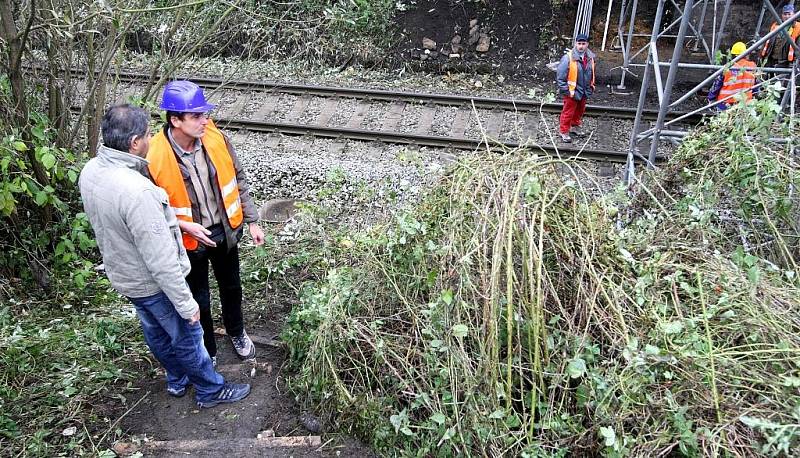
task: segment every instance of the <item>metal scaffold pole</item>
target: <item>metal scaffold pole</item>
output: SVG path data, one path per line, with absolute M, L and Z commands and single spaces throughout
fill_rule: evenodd
M 625 81 L 626 75 L 628 72 L 630 61 L 630 55 L 634 30 L 635 20 L 638 4 L 638 0 L 633 0 L 630 17 L 630 22 L 628 30 L 628 36 L 624 43 L 623 52 L 623 62 L 621 79 L 617 89 L 626 90 Z M 622 29 L 623 19 L 620 19 L 620 34 Z M 625 12 L 621 10 L 621 16 L 625 16 Z
M 637 137 L 641 124 L 643 110 L 649 84 L 651 70 L 650 65 L 651 61 L 657 64 L 657 60 L 653 60 L 652 52 L 648 50 L 648 55 L 647 64 L 645 65 L 642 84 L 640 90 L 638 106 L 631 136 L 629 143 L 628 155 L 624 178 L 626 184 L 630 185 L 633 179 L 634 173 L 635 155 L 638 155 Z M 665 0 L 659 0 L 650 40 L 651 48 L 657 43 L 658 37 L 658 30 L 661 24 Z M 656 64 L 655 70 L 660 71 Z
M 655 163 L 656 153 L 658 146 L 660 132 L 663 128 L 666 115 L 669 109 L 672 90 L 676 77 L 682 53 L 686 33 L 691 16 L 694 0 L 687 0 L 685 6 L 673 52 L 673 54 L 664 91 L 663 97 L 660 101 L 659 111 L 653 136 L 651 140 L 650 151 L 648 158 L 650 168 Z M 663 3 L 660 0 L 659 4 Z

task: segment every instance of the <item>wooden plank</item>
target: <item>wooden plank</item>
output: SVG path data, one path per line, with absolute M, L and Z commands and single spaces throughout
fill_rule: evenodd
M 291 123 L 296 122 L 305 111 L 311 99 L 310 96 L 303 95 L 297 98 L 295 103 L 292 109 L 286 116 L 287 117 L 282 121 L 286 123 Z
M 270 436 L 268 432 L 264 432 L 259 435 L 258 440 L 271 444 L 275 447 L 317 447 L 321 446 L 321 436 L 286 436 L 278 437 Z
M 204 457 L 213 452 L 223 453 L 227 456 L 253 456 L 252 453 L 266 452 L 270 449 L 279 448 L 295 448 L 300 447 L 317 448 L 321 446 L 321 436 L 286 436 L 284 437 L 238 438 L 224 439 L 194 439 L 159 441 L 147 441 L 140 445 L 127 442 L 117 442 L 112 447 L 117 453 L 126 455 L 141 452 L 147 456 L 149 452 L 168 452 L 172 454 L 181 453 L 201 453 Z
M 388 111 L 384 119 L 381 129 L 383 131 L 391 132 L 395 131 L 397 126 L 399 122 L 402 118 L 402 114 L 407 104 L 408 103 L 396 101 L 391 103 Z
M 327 99 L 324 104 L 318 117 L 315 122 L 316 125 L 327 126 L 328 123 L 337 110 L 340 98 L 333 97 Z
M 355 129 L 360 128 L 363 122 L 365 117 L 368 112 L 371 105 L 371 102 L 367 100 L 359 100 L 355 111 L 348 121 L 347 128 L 351 128 Z
M 422 110 L 421 114 L 417 122 L 417 125 L 414 131 L 415 134 L 420 135 L 425 135 L 429 134 L 434 119 L 438 108 L 435 104 L 430 106 L 424 106 Z
M 467 109 L 461 108 L 456 113 L 451 129 L 449 136 L 456 138 L 464 138 L 465 133 L 467 128 L 467 124 L 472 114 L 472 108 Z

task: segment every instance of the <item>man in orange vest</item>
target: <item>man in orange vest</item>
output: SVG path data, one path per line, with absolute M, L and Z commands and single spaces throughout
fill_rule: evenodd
M 172 81 L 165 86 L 160 108 L 166 110 L 166 123 L 162 131 L 153 137 L 147 157 L 151 176 L 156 184 L 166 190 L 183 234 L 183 240 L 192 268 L 186 280 L 199 307 L 205 346 L 215 364 L 217 351 L 211 309 L 208 266 L 210 261 L 218 285 L 223 321 L 227 333 L 239 358 L 250 359 L 255 358 L 255 347 L 245 331 L 241 305 L 242 299 L 238 245 L 246 225 L 255 245 L 264 243 L 264 234 L 258 223 L 258 213 L 249 193 L 246 177 L 232 145 L 208 117 L 207 112 L 216 107 L 206 101 L 201 87 L 189 81 Z
M 786 36 L 782 33 L 778 33 L 765 43 L 761 53 L 761 57 L 766 59 L 766 67 L 789 68 L 794 61 L 795 55 L 795 51 Z M 800 22 L 796 21 L 793 25 L 787 26 L 786 32 L 796 43 L 800 35 Z M 790 19 L 795 12 L 794 5 L 788 4 L 783 7 L 782 14 L 782 21 L 784 22 Z M 775 22 L 771 25 L 770 32 L 776 30 L 779 24 Z
M 574 48 L 568 51 L 562 58 L 557 68 L 557 82 L 560 93 L 563 97 L 564 102 L 559 122 L 561 139 L 566 143 L 573 142 L 570 134 L 580 136 L 581 134 L 579 129 L 588 98 L 592 95 L 595 88 L 595 54 L 588 49 L 588 37 L 583 34 L 578 34 L 575 40 Z
M 755 71 L 757 67 L 755 63 L 749 60 L 745 56 L 736 62 L 727 70 L 718 76 L 713 83 L 708 95 L 708 102 L 719 101 L 715 108 L 721 111 L 725 110 L 730 106 L 740 100 L 748 101 L 752 99 L 753 95 L 758 93 L 758 87 L 754 87 L 756 80 Z M 732 47 L 730 51 L 733 57 L 743 54 L 747 47 L 744 42 L 737 42 Z M 736 96 L 741 93 L 741 97 Z

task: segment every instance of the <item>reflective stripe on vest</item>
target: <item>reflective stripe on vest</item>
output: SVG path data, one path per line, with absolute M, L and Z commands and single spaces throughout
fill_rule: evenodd
M 800 22 L 795 22 L 795 23 L 789 32 L 790 37 L 797 43 L 798 39 L 800 36 Z M 761 52 L 761 57 L 766 57 L 768 54 L 769 48 L 774 38 L 769 40 L 765 42 Z M 794 59 L 794 48 L 789 43 L 789 47 L 787 59 L 791 63 Z M 774 32 L 778 27 L 778 23 L 773 23 L 770 29 L 770 32 Z
M 170 204 L 179 220 L 192 222 L 191 202 L 178 165 L 178 160 L 163 129 L 151 139 L 149 151 L 147 156 L 150 174 L 156 184 L 164 189 L 168 194 Z M 213 122 L 209 119 L 204 136 L 201 139 L 205 152 L 216 169 L 217 185 L 220 191 L 228 220 L 232 228 L 237 228 L 243 223 L 243 216 L 235 167 L 223 135 L 216 127 Z M 198 246 L 198 241 L 187 234 L 183 234 L 183 242 L 187 250 L 195 250 Z
M 577 85 L 578 73 L 578 65 L 577 61 L 573 59 L 572 50 L 567 53 L 569 60 L 569 67 L 567 79 L 568 88 L 570 97 L 574 97 Z M 591 57 L 592 77 L 590 84 L 593 91 L 595 88 L 595 59 Z
M 717 100 L 722 101 L 729 105 L 736 103 L 737 99 L 734 98 L 735 94 L 742 92 L 745 94 L 745 100 L 748 101 L 752 99 L 752 88 L 755 84 L 756 79 L 753 71 L 756 67 L 756 64 L 746 59 L 742 59 L 734 64 L 731 69 L 724 72 L 724 79 Z

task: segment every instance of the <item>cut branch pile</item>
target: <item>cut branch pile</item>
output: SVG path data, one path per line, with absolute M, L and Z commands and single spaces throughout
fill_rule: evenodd
M 695 132 L 664 170 L 638 183 L 641 191 L 629 202 L 618 193 L 595 198 L 578 163 L 514 154 L 500 157 L 474 156 L 462 160 L 417 208 L 387 226 L 356 237 L 346 259 L 320 281 L 305 290 L 284 334 L 298 373 L 292 384 L 298 395 L 331 414 L 331 422 L 358 431 L 378 447 L 414 455 L 555 456 L 623 456 L 788 454 L 800 445 L 800 293 L 797 280 L 798 164 L 786 146 L 766 142 L 776 128 L 770 102 L 762 101 L 736 108 Z M 757 110 L 758 118 L 746 123 L 747 110 Z

